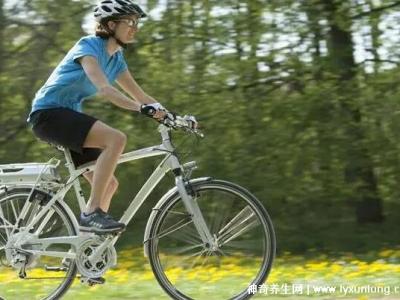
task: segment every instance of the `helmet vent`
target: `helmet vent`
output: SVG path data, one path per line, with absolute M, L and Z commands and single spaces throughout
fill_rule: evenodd
M 105 6 L 101 6 L 102 9 L 107 12 L 111 12 L 112 11 L 109 7 Z
M 131 4 L 125 1 L 120 0 L 116 0 L 117 3 L 123 6 L 127 5 Z
M 122 14 L 125 13 L 126 13 L 126 11 L 117 7 L 113 8 L 118 12 Z

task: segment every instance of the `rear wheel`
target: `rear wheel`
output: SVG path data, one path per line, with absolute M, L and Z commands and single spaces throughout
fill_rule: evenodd
M 247 289 L 253 285 L 259 285 L 265 282 L 271 268 L 275 253 L 275 236 L 272 223 L 268 214 L 262 204 L 251 194 L 246 190 L 234 184 L 223 181 L 214 180 L 192 185 L 193 199 L 197 202 L 210 231 L 214 238 L 214 245 L 204 245 L 195 228 L 191 217 L 187 212 L 179 193 L 172 195 L 160 209 L 152 224 L 148 247 L 150 263 L 156 278 L 165 291 L 175 299 L 247 299 L 253 295 Z
M 56 257 L 32 255 L 28 252 L 16 247 L 14 248 L 10 247 L 13 240 L 17 238 L 18 232 L 25 227 L 31 218 L 38 213 L 43 206 L 43 199 L 50 195 L 41 192 L 40 197 L 35 197 L 25 217 L 14 232 L 11 232 L 29 196 L 31 190 L 28 188 L 14 188 L 0 194 L 0 296 L 8 300 L 21 299 L 58 299 L 65 293 L 72 283 L 77 271 L 75 263 L 76 262 Z M 31 231 L 31 235 L 38 235 L 38 238 L 53 238 L 58 237 L 73 236 L 77 234 L 72 222 L 64 209 L 59 203 L 55 203 L 48 212 L 34 227 Z M 72 250 L 70 245 L 66 244 L 56 244 L 49 247 L 45 250 L 67 252 Z M 23 264 L 26 264 L 26 276 L 24 279 L 19 277 L 19 272 Z M 34 245 L 30 246 L 23 246 L 25 250 L 34 249 Z

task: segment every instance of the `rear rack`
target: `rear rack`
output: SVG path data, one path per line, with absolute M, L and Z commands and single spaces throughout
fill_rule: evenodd
M 56 159 L 52 159 L 45 163 L 26 163 L 8 164 L 0 165 L 0 186 L 21 185 L 49 185 L 54 187 L 61 185 L 61 178 L 57 169 L 60 163 L 60 161 Z

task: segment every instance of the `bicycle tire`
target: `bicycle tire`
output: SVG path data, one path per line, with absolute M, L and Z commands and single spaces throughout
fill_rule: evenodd
M 37 287 L 33 287 L 31 292 L 28 298 L 31 299 L 54 300 L 59 299 L 67 292 L 71 285 L 77 273 L 77 269 L 76 265 L 74 261 L 70 261 L 67 273 L 64 280 L 49 294 L 42 298 L 36 298 L 33 296 L 34 292 Z M 9 188 L 4 192 L 0 194 L 0 206 L 5 204 L 5 201 L 12 201 L 13 198 L 20 197 L 23 201 L 24 197 L 26 202 L 30 194 L 31 189 L 27 187 L 12 187 L 14 188 Z M 52 207 L 54 211 L 64 222 L 65 227 L 69 235 L 77 235 L 76 229 L 72 221 L 67 213 L 63 207 L 60 203 L 56 202 Z M 8 296 L 4 299 L 12 300 L 13 298 L 11 296 L 0 291 L 0 297 Z M 49 196 L 51 199 L 51 195 L 47 192 L 41 191 L 41 196 Z M 21 299 L 21 295 L 15 295 L 15 299 Z M 4 238 L 0 240 L 0 247 L 2 241 L 4 244 Z M 0 264 L 0 269 L 5 267 Z M 18 279 L 22 282 L 24 279 Z M 38 201 L 36 198 L 34 201 Z M 7 283 L 10 285 L 10 282 Z M 16 273 L 18 272 L 14 270 Z M 17 281 L 17 275 L 16 278 Z
M 204 191 L 222 191 L 225 193 L 230 193 L 240 197 L 247 203 L 246 209 L 250 210 L 255 213 L 257 219 L 262 225 L 264 236 L 264 241 L 267 248 L 263 255 L 262 263 L 257 274 L 246 286 L 254 285 L 258 286 L 264 283 L 271 269 L 275 255 L 276 249 L 276 240 L 272 222 L 270 217 L 265 208 L 258 199 L 244 188 L 230 182 L 219 180 L 210 180 L 210 181 L 193 184 L 191 188 L 194 195 L 204 193 Z M 178 192 L 176 192 L 169 197 L 159 209 L 150 227 L 150 237 L 148 247 L 150 264 L 155 277 L 160 285 L 166 293 L 174 299 L 182 300 L 193 299 L 205 299 L 209 300 L 214 299 L 225 299 L 219 294 L 217 295 L 213 293 L 201 295 L 199 292 L 194 298 L 194 294 L 189 294 L 184 287 L 185 291 L 180 290 L 175 284 L 171 282 L 172 275 L 167 275 L 169 271 L 164 269 L 159 257 L 168 257 L 165 250 L 162 254 L 159 248 L 160 240 L 165 237 L 165 232 L 160 231 L 163 227 L 163 223 L 167 223 L 166 219 L 171 215 L 174 207 L 182 201 Z M 254 295 L 245 288 L 233 295 L 229 295 L 227 299 L 233 299 L 237 300 L 248 299 Z M 176 264 L 179 264 L 179 259 L 170 254 L 171 258 L 167 258 L 172 261 L 177 260 Z M 190 270 L 184 276 L 191 276 Z M 178 214 L 177 210 L 172 214 Z M 176 229 L 176 232 L 182 229 Z M 192 290 L 188 287 L 187 290 Z

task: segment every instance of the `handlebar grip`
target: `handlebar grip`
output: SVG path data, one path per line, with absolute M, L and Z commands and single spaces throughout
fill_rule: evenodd
M 175 129 L 182 128 L 182 129 L 193 133 L 203 138 L 205 136 L 198 129 L 194 128 L 193 127 L 193 121 L 189 120 L 188 121 L 185 117 L 181 117 L 176 115 L 172 113 L 172 116 L 168 116 L 163 120 L 159 122 L 165 125 L 165 126 L 170 127 Z
M 146 105 L 144 104 L 140 106 L 140 113 L 141 113 L 147 116 L 152 118 L 155 114 L 156 113 L 156 109 L 152 106 L 150 105 Z

